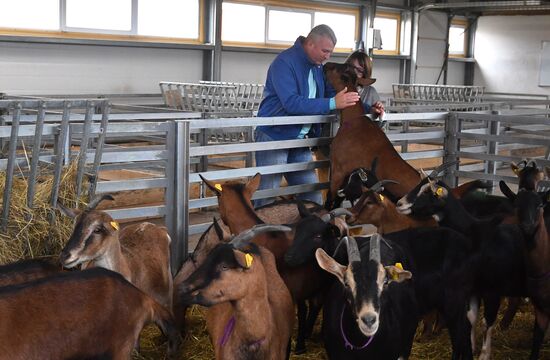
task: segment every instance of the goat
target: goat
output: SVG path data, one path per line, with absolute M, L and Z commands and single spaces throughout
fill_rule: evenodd
M 219 244 L 211 251 L 206 260 L 191 276 L 176 288 L 183 304 L 196 304 L 211 307 L 207 315 L 207 325 L 215 351 L 216 359 L 287 359 L 294 316 L 292 297 L 277 271 L 273 254 L 266 249 L 249 242 L 258 235 L 259 228 L 254 228 L 238 235 L 228 244 Z M 276 230 L 288 230 L 288 227 L 260 225 L 261 231 Z
M 39 259 L 26 259 L 0 266 L 0 287 L 24 283 L 53 275 L 62 271 L 61 265 L 49 258 L 41 258 Z
M 217 219 L 214 218 L 211 226 L 201 235 L 193 252 L 183 263 L 173 280 L 174 288 L 187 279 L 199 266 L 203 264 L 208 255 L 212 249 L 223 241 L 223 232 L 226 226 Z M 173 311 L 178 327 L 183 336 L 185 328 L 185 319 L 188 306 L 180 303 L 178 293 L 173 291 L 172 305 L 173 303 Z
M 398 212 L 394 203 L 387 198 L 380 194 L 385 183 L 389 183 L 387 180 L 378 182 L 362 194 L 360 200 L 350 210 L 352 215 L 348 220 L 348 224 L 371 224 L 377 227 L 377 232 L 383 235 L 389 233 L 417 227 L 430 226 L 438 226 L 434 219 L 416 219 Z
M 412 273 L 393 264 L 403 261 L 388 246 L 381 252 L 379 235 L 375 234 L 370 238 L 370 246 L 360 252 L 354 237 L 344 237 L 343 240 L 347 246 L 348 266 L 343 266 L 321 249 L 317 250 L 315 256 L 320 267 L 335 276 L 338 280 L 330 290 L 324 309 L 323 333 L 326 351 L 330 359 L 362 359 L 366 358 L 394 360 L 398 358 L 408 359 L 418 321 L 418 312 L 413 285 L 408 279 L 412 278 Z
M 388 185 L 388 191 L 398 198 L 404 195 L 420 181 L 419 173 L 400 156 L 379 126 L 365 116 L 362 103 L 358 102 L 357 104 L 342 110 L 341 117 L 341 125 L 330 146 L 330 155 L 331 171 L 330 189 L 327 197 L 326 208 L 332 208 L 338 191 L 344 184 L 344 179 L 355 169 L 369 167 L 375 157 L 379 157 L 378 175 L 382 178 L 395 180 L 400 183 Z M 357 78 L 352 67 L 347 64 L 325 63 L 324 68 L 325 76 L 337 92 L 347 87 L 348 91 L 355 91 Z
M 89 359 L 94 358 L 129 359 L 140 332 L 147 323 L 154 322 L 169 339 L 168 356 L 175 359 L 180 341 L 171 314 L 155 301 L 129 283 L 119 274 L 103 269 L 92 269 L 80 272 L 68 272 L 17 285 L 0 288 L 0 316 L 2 320 L 0 328 L 0 352 L 11 359 Z
M 131 225 L 119 230 L 120 225 L 108 214 L 94 209 L 103 199 L 114 200 L 110 195 L 104 195 L 91 202 L 89 206 L 83 211 L 72 209 L 59 205 L 64 214 L 75 219 L 75 223 L 72 235 L 63 249 L 60 256 L 61 263 L 67 268 L 73 268 L 80 264 L 84 264 L 81 268 L 101 267 L 121 273 L 128 280 L 167 308 L 172 310 L 172 277 L 170 267 L 170 244 L 171 240 L 165 228 L 147 222 Z
M 513 224 L 503 224 L 500 216 L 484 220 L 477 219 L 467 212 L 463 205 L 452 195 L 447 185 L 442 182 L 426 177 L 415 189 L 398 201 L 398 210 L 404 214 L 411 214 L 422 217 L 433 216 L 441 225 L 450 227 L 466 235 L 472 240 L 474 247 L 471 256 L 476 263 L 475 292 L 480 295 L 484 303 L 484 319 L 487 327 L 484 336 L 481 359 L 489 359 L 491 350 L 491 335 L 500 303 L 501 296 L 525 296 L 526 292 L 525 283 L 525 262 L 522 256 L 523 250 L 523 236 L 518 226 Z M 470 319 L 473 322 L 477 316 L 477 304 L 472 304 Z
M 436 309 L 440 311 L 449 326 L 455 357 L 471 358 L 471 347 L 466 335 L 470 324 L 465 324 L 466 320 L 464 310 L 471 291 L 462 279 L 471 277 L 469 264 L 465 260 L 471 249 L 471 244 L 469 240 L 459 233 L 449 228 L 417 228 L 391 233 L 384 235 L 386 239 L 397 247 L 403 248 L 409 259 L 415 275 L 414 283 L 419 309 L 419 313 L 423 315 Z M 298 236 L 298 229 L 292 247 L 287 252 L 285 260 L 291 259 L 294 265 L 302 264 L 310 259 L 318 248 L 322 248 L 325 252 L 338 254 L 337 247 L 340 231 L 328 221 L 323 221 L 317 217 L 317 221 L 308 223 L 309 228 L 314 229 L 315 233 L 323 235 L 312 238 Z M 360 237 L 355 239 L 362 245 L 368 242 L 368 238 Z M 325 321 L 336 323 L 340 318 L 330 318 L 324 317 Z
M 550 190 L 543 194 L 525 188 L 521 189 L 515 195 L 505 183 L 501 181 L 500 186 L 503 191 L 515 204 L 519 220 L 519 225 L 523 232 L 525 241 L 525 254 L 527 281 L 527 292 L 534 306 L 535 312 L 535 322 L 532 347 L 530 356 L 532 360 L 539 358 L 540 348 L 546 331 L 550 322 L 550 281 L 547 277 L 550 273 L 550 234 L 548 230 L 543 210 L 550 202 Z
M 284 261 L 284 256 L 293 239 L 293 235 L 287 235 L 283 233 L 269 233 L 256 238 L 255 243 L 268 249 L 274 254 L 278 270 L 289 289 L 298 307 L 298 337 L 296 342 L 295 353 L 305 352 L 305 345 L 306 329 L 312 328 L 320 308 L 319 292 L 322 287 L 322 282 L 313 264 L 308 264 L 298 267 L 288 267 Z M 221 219 L 227 224 L 233 233 L 239 233 L 263 222 L 253 208 L 251 198 L 259 184 L 261 175 L 258 173 L 245 184 L 237 181 L 229 182 L 217 186 L 201 176 L 204 182 L 218 197 L 219 210 Z M 305 300 L 309 300 L 309 316 L 306 305 Z
M 516 176 L 517 175 L 519 179 L 519 183 L 518 188 L 523 189 L 534 191 L 537 189 L 538 182 L 544 179 L 544 172 L 538 168 L 536 162 L 532 160 L 528 162 L 526 159 L 517 164 L 513 162 L 509 165 Z M 550 168 L 547 168 L 547 171 L 550 171 Z

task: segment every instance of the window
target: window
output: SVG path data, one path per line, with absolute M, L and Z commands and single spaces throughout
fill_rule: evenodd
M 265 39 L 265 7 L 253 5 L 223 2 L 222 7 L 222 41 L 235 42 L 264 43 Z
M 337 44 L 338 48 L 347 48 L 351 49 L 355 48 L 356 34 L 357 34 L 356 25 L 356 19 L 354 15 L 348 14 L 321 12 L 315 12 L 315 21 L 314 26 L 321 24 L 325 24 L 331 27 L 335 33 L 337 40 Z
M 195 0 L 139 0 L 137 28 L 137 35 L 181 38 L 192 39 L 199 39 L 199 16 L 200 12 L 199 1 Z
M 327 24 L 333 29 L 337 38 L 337 49 L 348 51 L 354 47 L 358 32 L 358 9 L 343 9 L 319 6 L 311 7 L 294 3 L 284 8 L 277 6 L 277 2 L 264 2 L 260 5 L 245 4 L 224 1 L 222 15 L 222 41 L 226 44 L 248 45 L 252 44 L 264 46 L 285 46 L 293 44 L 299 35 L 307 35 L 312 27 L 321 24 Z M 241 19 L 247 19 L 246 23 Z
M 450 26 L 449 31 L 449 56 L 454 57 L 466 57 L 466 32 L 467 24 L 465 20 L 457 20 L 453 19 Z
M 86 29 L 103 30 L 114 32 L 130 32 L 132 29 L 132 0 L 119 0 L 115 1 L 105 0 L 65 0 L 65 30 L 73 31 Z
M 293 43 L 299 35 L 306 34 L 310 32 L 313 17 L 311 13 L 307 12 L 278 10 L 270 9 L 268 13 L 268 29 L 267 33 L 268 35 L 267 42 L 274 42 Z
M 399 13 L 377 13 L 373 24 L 374 28 L 380 30 L 382 42 L 382 50 L 374 50 L 374 54 L 388 54 L 395 55 L 399 54 L 400 38 L 400 23 L 401 21 Z
M 58 30 L 60 21 L 59 6 L 59 0 L 0 0 L 0 9 L 2 9 L 2 16 L 0 16 L 0 27 L 8 28 L 23 29 L 48 30 Z
M 157 37 L 159 41 L 175 41 L 172 39 L 184 39 L 196 42 L 200 41 L 200 26 L 201 0 L 47 0 L 0 0 L 0 7 L 3 15 L 0 19 L 0 30 L 4 34 L 21 34 L 42 36 L 46 35 L 53 37 L 76 38 L 80 37 L 117 39 L 116 35 L 124 35 L 123 40 L 152 40 L 145 37 Z M 109 37 L 102 35 L 107 33 Z

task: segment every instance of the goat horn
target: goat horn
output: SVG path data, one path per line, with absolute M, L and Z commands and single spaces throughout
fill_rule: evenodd
M 459 161 L 457 160 L 453 160 L 455 161 L 452 161 L 445 163 L 442 164 L 433 170 L 428 177 L 433 179 L 437 178 L 439 174 L 450 167 L 459 163 Z
M 358 246 L 356 240 L 351 236 L 347 236 L 342 239 L 346 243 L 347 249 L 349 265 L 353 262 L 361 261 Z
M 88 210 L 92 210 L 96 208 L 101 201 L 106 200 L 114 201 L 114 198 L 109 194 L 105 194 L 100 197 L 98 197 L 94 199 L 88 204 L 87 208 Z
M 230 242 L 235 248 L 239 248 L 247 244 L 256 236 L 262 233 L 273 231 L 282 231 L 286 232 L 291 231 L 291 227 L 280 225 L 260 224 L 256 225 L 250 229 L 244 231 L 235 236 Z
M 380 257 L 381 259 L 380 252 L 380 243 L 381 235 L 377 233 L 376 233 L 371 236 L 370 241 L 370 249 L 369 256 L 370 260 L 373 260 L 379 263 L 380 263 Z
M 322 216 L 321 219 L 323 222 L 327 223 L 333 219 L 334 218 L 343 215 L 352 216 L 353 214 L 349 211 L 347 209 L 341 208 L 337 208 Z
M 383 186 L 387 184 L 399 184 L 399 182 L 392 180 L 382 180 L 378 182 L 371 187 L 370 190 L 374 192 L 379 192 L 383 190 Z

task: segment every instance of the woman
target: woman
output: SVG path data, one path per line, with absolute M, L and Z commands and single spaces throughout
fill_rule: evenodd
M 380 97 L 375 88 L 371 85 L 377 80 L 371 78 L 372 72 L 372 59 L 363 51 L 357 50 L 348 57 L 345 62 L 353 66 L 358 77 L 367 80 L 366 85 L 358 88 L 358 92 L 365 109 L 365 112 L 373 114 L 375 119 L 376 118 L 383 115 L 385 110 L 383 105 L 380 100 Z

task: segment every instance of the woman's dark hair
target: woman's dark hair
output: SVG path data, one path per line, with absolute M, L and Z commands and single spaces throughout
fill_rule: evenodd
M 357 60 L 358 64 L 364 69 L 363 78 L 369 79 L 372 75 L 372 61 L 370 57 L 363 51 L 362 50 L 358 50 L 353 52 L 353 53 L 349 55 L 345 62 L 349 64 L 350 64 L 355 60 Z

